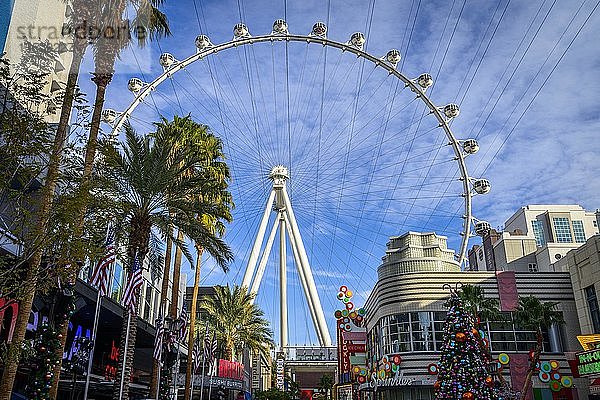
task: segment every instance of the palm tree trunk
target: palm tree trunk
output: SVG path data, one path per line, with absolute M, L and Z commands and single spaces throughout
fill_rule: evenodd
M 200 279 L 202 248 L 196 245 L 197 251 L 197 255 L 195 275 L 192 300 L 190 314 L 190 324 L 188 342 L 187 364 L 185 385 L 184 396 L 184 400 L 189 400 L 192 398 L 191 387 L 191 383 L 193 375 L 193 362 L 192 358 L 195 335 L 197 305 L 198 292 Z
M 137 322 L 138 318 L 137 313 L 132 313 L 129 329 L 129 336 L 127 346 L 127 358 L 125 364 L 125 370 L 123 375 L 123 358 L 125 345 L 125 341 L 127 333 L 127 320 L 130 312 L 127 308 L 123 315 L 123 320 L 119 350 L 118 365 L 115 383 L 113 390 L 113 399 L 119 399 L 119 395 L 121 384 L 121 375 L 124 376 L 123 389 L 123 393 L 121 400 L 129 400 L 129 384 L 134 358 L 136 337 L 137 335 Z
M 70 67 L 59 123 L 54 139 L 52 151 L 50 156 L 46 180 L 42 194 L 40 209 L 37 213 L 38 219 L 34 232 L 37 238 L 43 237 L 46 232 L 52 206 L 59 173 L 59 169 L 62 157 L 62 152 L 67 135 L 74 95 L 74 91 L 76 86 L 80 67 L 87 44 L 82 47 L 74 46 L 73 60 Z M 25 288 L 25 296 L 19 303 L 19 312 L 12 341 L 9 345 L 9 357 L 6 362 L 0 383 L 0 400 L 9 400 L 17 370 L 21 343 L 24 339 L 37 284 L 37 274 L 42 258 L 43 248 L 41 244 L 33 253 L 29 263 L 29 267 L 23 284 Z M 55 381 L 58 382 L 60 367 L 57 374 L 55 368 Z M 50 394 L 55 399 L 56 390 Z M 62 338 L 67 338 L 65 333 Z M 62 360 L 62 350 L 60 359 Z
M 537 337 L 536 347 L 534 352 L 534 356 L 531 362 L 521 393 L 521 400 L 526 400 L 528 391 L 531 384 L 532 378 L 536 365 L 539 361 L 543 345 L 543 337 L 541 329 L 538 328 L 536 335 Z
M 69 125 L 74 98 L 74 94 L 79 74 L 80 67 L 87 47 L 87 42 L 76 39 L 74 43 L 73 59 L 71 64 L 66 87 L 63 104 L 61 110 L 61 114 L 57 130 L 57 134 L 65 135 Z M 59 360 L 59 364 L 53 368 L 53 378 L 49 394 L 50 399 L 56 399 L 57 395 L 58 387 L 62 365 L 62 357 L 66 343 L 69 321 L 68 319 L 61 323 L 58 330 L 61 335 L 60 340 L 61 344 L 57 350 L 57 355 Z
M 170 307 L 170 314 L 172 318 L 177 318 L 178 300 L 180 281 L 181 264 L 182 258 L 182 251 L 178 246 L 176 249 L 174 263 L 172 294 L 172 301 Z M 184 236 L 182 231 L 178 231 L 178 240 L 183 241 Z
M 160 316 L 162 317 L 166 316 L 168 293 L 169 284 L 170 278 L 172 246 L 172 239 L 167 238 L 162 282 L 160 306 Z M 150 397 L 154 396 L 159 385 L 158 379 L 158 375 L 160 364 L 156 359 L 153 359 L 151 382 L 150 383 Z

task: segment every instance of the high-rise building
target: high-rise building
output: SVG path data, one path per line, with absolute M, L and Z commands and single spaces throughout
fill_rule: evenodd
M 70 39 L 63 36 L 63 27 L 67 21 L 67 15 L 71 11 L 67 1 L 59 0 L 4 0 L 0 5 L 0 54 L 5 53 L 5 57 L 14 65 L 18 64 L 22 59 L 26 43 L 37 43 L 48 42 L 52 50 L 53 63 L 47 84 L 44 89 L 45 93 L 53 94 L 58 93 L 63 89 L 67 80 L 72 58 L 70 47 Z M 57 123 L 60 113 L 54 110 L 47 115 L 47 121 L 51 123 Z
M 503 232 L 492 230 L 484 237 L 482 245 L 485 258 L 485 263 L 479 260 L 480 245 L 469 250 L 470 269 L 496 271 L 509 270 L 523 272 L 547 272 L 556 270 L 556 262 L 571 250 L 579 247 L 588 239 L 598 233 L 598 213 L 590 212 L 577 205 L 529 205 L 523 207 L 507 220 Z

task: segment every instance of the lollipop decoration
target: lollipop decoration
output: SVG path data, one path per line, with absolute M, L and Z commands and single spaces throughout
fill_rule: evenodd
M 344 305 L 343 309 L 334 311 L 334 316 L 338 321 L 338 327 L 345 331 L 352 331 L 352 324 L 348 323 L 351 321 L 355 326 L 360 327 L 362 326 L 366 312 L 363 307 L 357 309 L 351 300 L 353 296 L 353 292 L 345 285 L 340 287 L 336 298 Z

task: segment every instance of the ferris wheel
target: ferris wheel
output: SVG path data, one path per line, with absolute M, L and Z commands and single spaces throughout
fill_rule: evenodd
M 408 74 L 399 50 L 392 49 L 379 56 L 367 52 L 365 35 L 357 31 L 344 42 L 328 37 L 327 25 L 317 21 L 309 34 L 291 33 L 285 20 L 275 20 L 270 33 L 253 35 L 244 23 L 236 24 L 231 38 L 216 45 L 207 35 L 199 35 L 186 58 L 163 52 L 159 60 L 163 72 L 151 80 L 138 75 L 130 78 L 127 85 L 134 99 L 116 99 L 123 111 L 106 108 L 102 119 L 111 126 L 111 136 L 117 138 L 126 121 L 141 133 L 154 131 L 153 120 L 191 113 L 193 118 L 210 127 L 223 141 L 232 176 L 231 190 L 235 202 L 234 219 L 226 238 L 236 256 L 228 280 L 243 284 L 257 294 L 257 302 L 275 319 L 280 318 L 279 342 L 284 346 L 304 339 L 288 335 L 288 320 L 302 328 L 312 320 L 318 342 L 324 346 L 332 344 L 323 310 L 332 313 L 339 284 L 354 286 L 354 291 L 364 302 L 367 290 L 373 286 L 388 238 L 409 231 L 432 232 L 447 236 L 450 246 L 456 249 L 456 263 L 464 265 L 469 238 L 474 234 L 484 235 L 491 225 L 472 216 L 472 198 L 490 192 L 490 181 L 468 175 L 468 159 L 480 149 L 476 140 L 453 132 L 451 125 L 461 112 L 457 104 L 433 101 L 433 79 L 427 72 Z M 287 308 L 296 300 L 306 316 L 287 316 Z M 273 244 L 278 231 L 280 240 L 273 252 Z M 295 270 L 285 264 L 295 264 Z

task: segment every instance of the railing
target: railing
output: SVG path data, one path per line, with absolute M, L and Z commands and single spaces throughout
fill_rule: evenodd
M 315 362 L 330 361 L 337 361 L 337 347 L 319 347 L 297 346 L 293 346 L 291 347 L 287 347 L 286 350 L 287 357 L 286 358 L 287 361 L 311 361 Z

